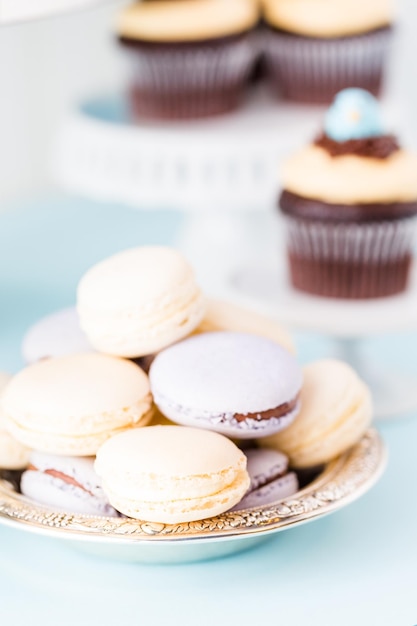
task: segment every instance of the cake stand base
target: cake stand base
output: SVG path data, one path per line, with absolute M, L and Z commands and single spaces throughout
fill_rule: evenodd
M 417 329 L 417 271 L 413 272 L 411 283 L 407 292 L 402 295 L 367 301 L 336 300 L 302 294 L 293 289 L 289 283 L 285 267 L 280 266 L 277 258 L 275 270 L 271 264 L 261 267 L 247 267 L 236 272 L 229 286 L 227 297 L 242 305 L 250 306 L 293 328 L 321 334 L 331 339 L 333 346 L 332 354 L 349 363 L 370 387 L 372 391 L 376 418 L 381 419 L 401 417 L 417 409 L 417 375 L 413 376 L 397 370 L 384 369 L 380 362 L 375 362 L 364 356 L 364 347 L 366 339 L 372 336 L 379 336 Z
M 417 378 L 382 366 L 364 355 L 362 350 L 363 342 L 362 338 L 333 338 L 333 356 L 350 364 L 369 387 L 372 393 L 375 418 L 380 420 L 403 416 L 417 410 Z

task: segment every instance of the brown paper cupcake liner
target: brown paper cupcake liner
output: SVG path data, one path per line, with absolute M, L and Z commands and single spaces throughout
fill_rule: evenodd
M 407 287 L 412 257 L 412 250 L 417 221 L 415 217 L 410 217 L 387 222 L 357 223 L 336 223 L 326 222 L 318 223 L 307 220 L 285 216 L 289 265 L 292 284 L 296 289 L 315 295 L 338 298 L 362 299 L 384 297 L 403 292 Z
M 198 43 L 174 43 L 170 44 L 158 43 L 136 42 L 125 45 L 130 54 L 132 75 L 130 88 L 132 110 L 135 117 L 182 119 L 204 117 L 230 111 L 238 106 L 244 94 L 247 83 L 256 58 L 257 44 L 256 38 L 251 32 L 247 34 Z
M 376 95 L 380 94 L 384 66 L 391 39 L 392 27 L 381 28 L 362 35 L 329 39 L 321 39 L 296 35 L 265 26 L 264 51 L 270 82 L 282 97 L 295 101 L 311 103 L 329 103 L 339 90 L 350 87 L 357 87 L 365 89 Z

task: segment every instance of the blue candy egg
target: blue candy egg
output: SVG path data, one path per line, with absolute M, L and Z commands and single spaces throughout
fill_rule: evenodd
M 382 135 L 383 129 L 380 113 L 379 103 L 374 96 L 365 90 L 357 88 L 350 88 L 339 92 L 325 115 L 324 130 L 327 136 L 336 141 L 341 142 L 347 141 L 353 139 L 360 139 Z

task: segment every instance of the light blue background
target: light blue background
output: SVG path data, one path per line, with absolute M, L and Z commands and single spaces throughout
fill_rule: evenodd
M 390 450 L 390 462 L 384 477 L 374 489 L 360 500 L 334 515 L 299 528 L 286 531 L 251 551 L 217 561 L 175 566 L 128 565 L 96 559 L 77 552 L 66 544 L 0 526 L 0 624 L 46 626 L 131 624 L 162 625 L 169 624 L 206 625 L 235 623 L 246 626 L 267 622 L 274 625 L 369 626 L 412 626 L 417 623 L 417 525 L 416 468 L 417 414 L 403 419 L 379 426 Z M 182 223 L 175 213 L 135 213 L 112 205 L 102 206 L 72 198 L 58 196 L 40 201 L 34 206 L 21 206 L 0 214 L 0 369 L 14 371 L 21 367 L 20 342 L 26 328 L 41 316 L 74 302 L 76 284 L 82 273 L 94 262 L 117 250 L 144 243 L 172 243 Z M 417 334 L 400 335 L 368 341 L 367 351 L 385 364 L 415 372 L 417 381 Z M 296 336 L 301 361 L 324 355 L 330 346 L 313 335 L 300 334 Z

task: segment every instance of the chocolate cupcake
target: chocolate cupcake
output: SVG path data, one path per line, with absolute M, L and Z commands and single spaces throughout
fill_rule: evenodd
M 264 0 L 264 18 L 266 23 L 264 37 L 264 52 L 269 76 L 272 84 L 282 97 L 295 101 L 311 103 L 329 103 L 338 91 L 350 87 L 364 88 L 377 96 L 380 92 L 384 65 L 391 39 L 393 15 L 391 0 Z
M 257 44 L 253 33 L 259 20 L 257 4 L 252 0 L 154 0 L 133 5 L 124 10 L 119 17 L 118 28 L 119 39 L 132 60 L 131 97 L 132 109 L 135 117 L 185 119 L 203 117 L 223 113 L 235 108 L 239 105 L 256 58 Z
M 378 103 L 371 94 L 359 89 L 349 89 L 339 93 L 326 115 L 323 131 L 313 143 L 300 151 L 287 161 L 283 169 L 283 190 L 279 203 L 287 225 L 287 242 L 291 279 L 294 287 L 307 293 L 336 298 L 374 298 L 398 294 L 406 289 L 410 270 L 417 212 L 417 157 L 402 149 L 394 136 L 384 134 L 380 120 Z

